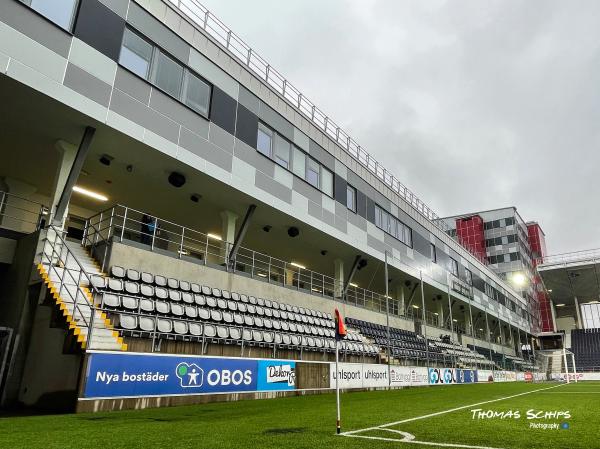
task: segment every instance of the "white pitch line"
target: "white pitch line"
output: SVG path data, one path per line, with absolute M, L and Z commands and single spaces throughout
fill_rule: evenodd
M 405 439 L 398 439 L 381 437 L 360 435 L 353 434 L 344 436 L 349 437 L 367 439 L 395 442 L 408 443 L 440 447 L 466 448 L 467 449 L 502 449 L 498 448 L 483 446 L 474 446 L 450 443 L 429 442 L 423 441 L 414 440 L 414 436 L 411 434 L 406 433 L 408 432 L 395 431 L 388 429 L 379 429 L 383 430 L 401 433 L 401 434 L 405 435 Z M 412 439 L 408 438 L 409 435 Z
M 454 408 L 417 417 L 410 418 L 398 421 L 371 427 L 339 433 L 343 436 L 350 436 L 359 433 L 372 430 L 376 430 L 418 420 L 425 419 L 473 407 L 496 402 L 534 393 L 542 391 L 556 388 L 567 384 L 560 384 L 554 386 L 538 389 L 517 394 L 500 398 Z

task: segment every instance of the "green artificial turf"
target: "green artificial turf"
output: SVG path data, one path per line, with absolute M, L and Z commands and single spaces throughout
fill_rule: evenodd
M 398 442 L 404 435 L 386 430 L 376 429 L 360 432 L 353 435 L 383 438 L 387 440 L 370 439 L 335 435 L 335 395 L 326 394 L 266 400 L 231 402 L 146 410 L 88 414 L 0 418 L 0 448 L 187 448 L 271 448 L 284 449 L 329 447 L 336 448 L 430 448 L 438 446 Z M 600 448 L 600 383 L 581 382 L 474 407 L 501 412 L 520 410 L 521 419 L 472 419 L 471 407 L 427 418 L 391 426 L 387 429 L 409 432 L 419 441 L 512 449 Z M 426 387 L 387 391 L 342 393 L 342 431 L 362 429 L 490 400 L 557 385 L 548 383 L 505 383 Z M 571 419 L 535 420 L 542 423 L 569 423 L 569 429 L 550 430 L 530 429 L 525 414 L 528 409 L 570 411 Z

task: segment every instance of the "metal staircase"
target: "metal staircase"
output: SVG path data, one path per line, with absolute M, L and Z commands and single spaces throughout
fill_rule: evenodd
M 96 292 L 91 280 L 92 276 L 102 274 L 98 265 L 82 246 L 77 243 L 67 241 L 63 238 L 62 231 L 53 227 L 46 229 L 46 234 L 41 246 L 41 250 L 38 254 L 37 269 L 67 321 L 69 325 L 69 329 L 77 339 L 82 349 L 111 350 L 125 351 L 127 348 L 118 332 L 113 327 L 105 313 L 99 309 L 94 299 Z

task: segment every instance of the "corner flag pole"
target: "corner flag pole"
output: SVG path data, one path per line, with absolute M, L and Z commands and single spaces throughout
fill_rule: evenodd
M 336 333 L 335 331 L 336 342 L 336 352 L 335 350 L 336 358 L 335 370 L 336 390 L 336 406 L 337 410 L 336 423 L 336 430 L 337 434 L 341 434 L 341 424 L 340 401 L 339 378 L 340 373 L 338 368 L 339 364 L 339 344 L 340 340 L 344 338 L 347 334 L 342 317 L 337 308 L 336 307 L 335 311 Z

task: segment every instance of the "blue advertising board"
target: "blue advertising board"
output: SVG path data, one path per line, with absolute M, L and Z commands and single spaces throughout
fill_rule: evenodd
M 477 370 L 457 369 L 455 379 L 456 383 L 474 383 L 478 382 L 478 377 Z
M 477 382 L 478 378 L 477 374 L 477 370 L 472 370 L 448 368 L 429 368 L 429 384 L 434 385 L 460 384 L 465 383 L 472 383 Z
M 232 358 L 195 357 L 158 354 L 96 353 L 91 353 L 88 360 L 83 398 L 103 398 L 172 395 L 248 392 L 257 391 L 257 360 Z
M 295 378 L 296 380 L 296 373 L 295 371 L 296 365 L 294 361 L 267 360 L 258 360 L 258 376 L 257 387 L 259 391 L 275 391 L 294 390 L 296 387 Z

